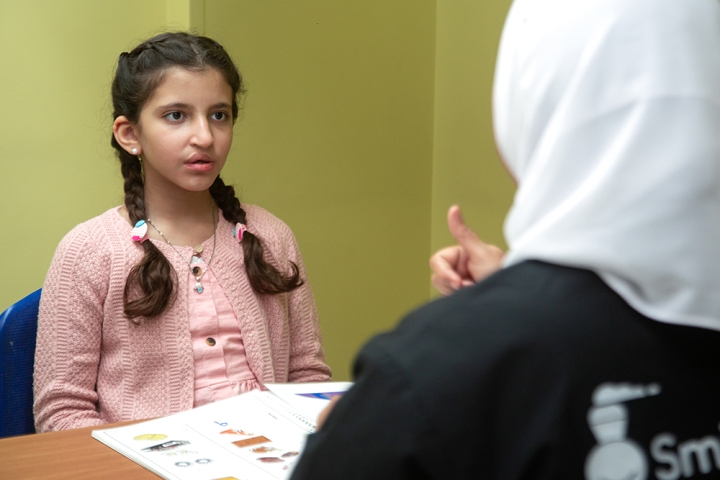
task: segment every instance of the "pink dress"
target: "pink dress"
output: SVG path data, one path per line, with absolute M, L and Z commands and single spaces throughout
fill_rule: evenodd
M 192 267 L 200 267 L 202 274 L 201 280 L 202 294 L 196 291 L 196 277 L 188 270 L 188 310 L 194 362 L 194 407 L 199 406 L 255 389 L 261 387 L 248 364 L 238 320 L 227 297 L 212 271 L 201 258 L 193 257 Z
M 50 431 L 101 425 L 116 422 L 160 417 L 192 408 L 196 404 L 197 381 L 208 381 L 203 388 L 219 383 L 204 378 L 206 369 L 195 365 L 200 350 L 193 348 L 190 310 L 193 297 L 212 298 L 210 309 L 216 311 L 217 338 L 199 329 L 195 338 L 219 340 L 222 348 L 202 348 L 206 351 L 222 353 L 215 360 L 223 363 L 227 384 L 242 384 L 248 376 L 237 374 L 235 354 L 226 355 L 227 345 L 232 349 L 241 342 L 226 339 L 226 335 L 241 336 L 247 365 L 259 383 L 329 381 L 330 371 L 325 362 L 316 310 L 309 282 L 287 294 L 261 295 L 253 290 L 245 269 L 244 252 L 233 235 L 234 226 L 218 213 L 216 245 L 212 238 L 202 243 L 209 254 L 216 247 L 210 269 L 221 289 L 212 287 L 201 295 L 192 290 L 196 283 L 187 266 L 193 250 L 189 247 L 179 249 L 179 256 L 164 242 L 152 240 L 177 273 L 176 298 L 158 318 L 140 318 L 138 322 L 129 321 L 124 314 L 125 283 L 129 273 L 144 257 L 143 246 L 131 240 L 132 227 L 116 207 L 74 228 L 61 242 L 54 256 L 43 289 L 39 316 L 34 381 L 35 420 L 38 431 Z M 290 272 L 292 263 L 298 265 L 302 279 L 307 277 L 297 243 L 289 227 L 261 207 L 243 205 L 247 215 L 247 228 L 262 241 L 267 260 L 282 272 Z M 227 310 L 228 300 L 237 319 L 229 319 L 220 313 Z M 222 326 L 234 322 L 231 333 Z M 216 290 L 224 295 L 218 302 Z M 201 280 L 207 288 L 208 282 L 204 275 Z

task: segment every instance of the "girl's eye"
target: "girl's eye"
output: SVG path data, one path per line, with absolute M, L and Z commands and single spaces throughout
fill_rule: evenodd
M 215 120 L 220 121 L 226 120 L 228 117 L 227 113 L 223 112 L 216 112 L 212 114 L 212 118 Z
M 174 121 L 178 121 L 183 119 L 184 117 L 183 113 L 175 111 L 176 112 L 171 112 L 165 115 L 165 117 L 169 120 Z

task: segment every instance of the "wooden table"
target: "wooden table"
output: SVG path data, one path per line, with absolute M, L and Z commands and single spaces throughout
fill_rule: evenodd
M 99 427 L 90 427 L 73 430 L 30 435 L 0 439 L 0 479 L 41 479 L 45 480 L 58 479 L 102 479 L 113 478 L 139 480 L 157 480 L 159 477 L 91 437 L 91 430 L 123 425 L 134 422 L 127 422 Z

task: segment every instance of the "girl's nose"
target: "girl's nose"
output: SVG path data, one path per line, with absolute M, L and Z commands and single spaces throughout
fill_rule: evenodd
M 203 148 L 206 148 L 212 145 L 214 139 L 208 120 L 200 117 L 193 127 L 193 136 L 191 140 L 193 144 Z

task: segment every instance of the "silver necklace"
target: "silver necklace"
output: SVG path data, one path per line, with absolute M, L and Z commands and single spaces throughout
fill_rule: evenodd
M 194 290 L 199 294 L 203 293 L 204 288 L 201 282 L 202 278 L 209 268 L 214 256 L 216 245 L 216 239 L 217 221 L 213 203 L 213 223 L 214 227 L 213 240 L 213 249 L 210 258 L 207 263 L 204 271 L 197 265 L 193 267 L 193 259 L 200 256 L 203 251 L 203 247 L 200 243 L 193 248 L 195 252 L 188 262 L 188 266 L 190 273 L 196 278 L 196 283 Z M 152 222 L 148 217 L 147 221 L 184 262 L 185 260 L 181 253 L 177 249 Z

